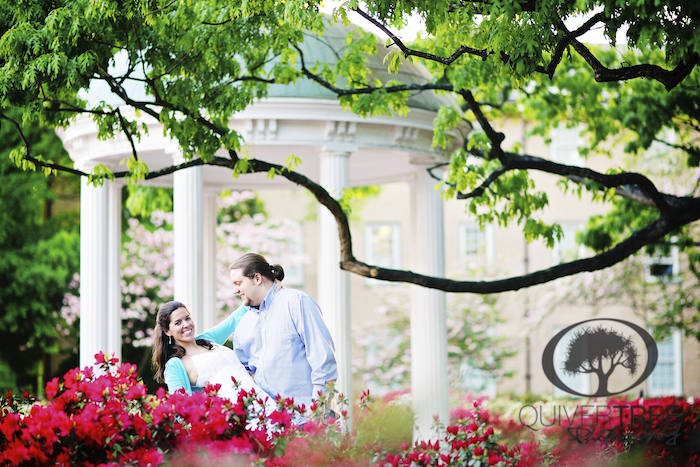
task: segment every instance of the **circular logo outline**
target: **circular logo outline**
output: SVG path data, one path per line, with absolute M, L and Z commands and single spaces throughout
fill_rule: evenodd
M 647 379 L 653 371 L 658 361 L 658 348 L 655 341 L 649 333 L 641 327 L 633 323 L 615 318 L 594 318 L 575 323 L 565 328 L 556 334 L 548 343 L 542 355 L 542 366 L 546 376 L 556 387 L 570 394 L 585 397 L 590 397 L 611 396 L 623 393 L 637 386 Z M 554 353 L 557 345 L 568 331 L 580 325 L 593 321 L 612 321 L 620 323 L 632 329 L 641 337 L 645 344 L 647 349 L 647 362 L 645 370 L 637 380 L 630 386 L 623 390 L 614 393 L 598 394 L 582 394 L 570 388 L 564 384 L 556 373 L 554 366 Z

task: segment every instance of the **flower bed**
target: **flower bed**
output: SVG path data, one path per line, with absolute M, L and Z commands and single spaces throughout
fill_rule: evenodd
M 242 391 L 234 402 L 216 396 L 217 386 L 189 396 L 181 392 L 169 395 L 161 389 L 154 395 L 147 394 L 144 384 L 137 379 L 136 366 L 98 354 L 98 369 L 70 370 L 60 383 L 57 377 L 46 385 L 47 400 L 40 403 L 25 395 L 19 399 L 5 394 L 0 411 L 0 466 L 66 465 L 91 466 L 135 465 L 143 466 L 256 465 L 271 467 L 332 465 L 339 466 L 408 467 L 413 466 L 516 466 L 559 465 L 569 467 L 596 465 L 700 466 L 700 403 L 675 398 L 595 401 L 585 405 L 548 403 L 550 411 L 543 411 L 543 404 L 529 406 L 519 405 L 518 418 L 492 401 L 476 400 L 453 411 L 449 427 L 436 426 L 438 435 L 434 441 L 409 444 L 412 415 L 406 405 L 389 400 L 374 402 L 367 392 L 362 396 L 353 421 L 354 433 L 346 433 L 333 422 L 321 420 L 322 407 L 311 407 L 316 416 L 300 429 L 291 425 L 292 417 L 305 409 L 288 400 L 278 400 L 278 411 L 259 417 L 255 412 L 257 395 Z M 539 424 L 533 424 L 522 418 L 523 408 L 539 409 Z

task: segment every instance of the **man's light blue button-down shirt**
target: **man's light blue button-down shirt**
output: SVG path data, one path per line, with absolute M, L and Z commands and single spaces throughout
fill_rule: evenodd
M 242 363 L 255 372 L 254 381 L 271 396 L 293 397 L 296 405 L 303 404 L 309 405 L 319 390 L 324 391 L 327 381 L 336 380 L 338 375 L 332 338 L 322 318 L 320 310 L 316 302 L 303 292 L 292 289 L 283 289 L 276 292 L 272 286 L 258 309 L 251 307 L 250 311 L 245 315 L 236 329 L 233 340 L 234 347 Z

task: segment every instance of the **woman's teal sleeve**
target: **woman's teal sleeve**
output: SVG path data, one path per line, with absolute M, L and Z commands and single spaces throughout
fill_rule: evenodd
M 197 336 L 197 339 L 204 339 L 219 344 L 224 344 L 231 335 L 245 314 L 250 308 L 242 305 L 229 316 L 229 317 L 206 332 Z
M 188 395 L 192 393 L 192 389 L 186 369 L 180 357 L 171 357 L 166 363 L 164 371 L 164 379 L 169 393 L 173 393 L 182 388 L 184 388 Z

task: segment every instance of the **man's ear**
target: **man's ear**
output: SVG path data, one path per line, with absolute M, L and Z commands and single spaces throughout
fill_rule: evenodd
M 257 285 L 261 285 L 263 281 L 262 275 L 260 273 L 256 273 L 253 278 L 254 283 Z

